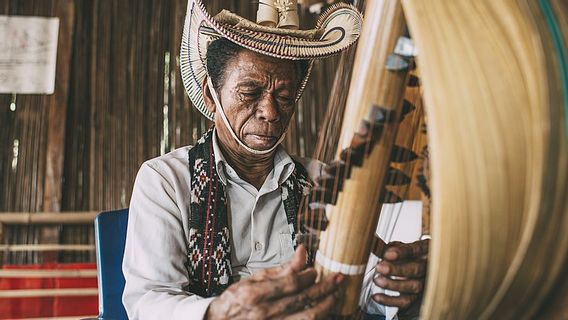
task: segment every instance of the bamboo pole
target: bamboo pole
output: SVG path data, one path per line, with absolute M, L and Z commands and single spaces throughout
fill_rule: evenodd
M 356 167 L 352 170 L 351 177 L 346 181 L 335 205 L 326 230 L 322 232 L 318 254 L 316 258 L 316 268 L 321 276 L 338 271 L 347 275 L 344 287 L 344 295 L 337 307 L 336 312 L 343 316 L 354 314 L 357 310 L 364 271 L 371 249 L 371 243 L 375 233 L 380 205 L 380 195 L 390 159 L 391 150 L 397 131 L 402 101 L 407 80 L 408 70 L 394 72 L 387 69 L 387 58 L 394 50 L 397 41 L 406 31 L 402 8 L 399 1 L 368 1 L 366 7 L 366 17 L 357 50 L 354 69 L 342 127 L 337 158 L 343 150 L 350 146 L 354 135 L 358 132 L 362 122 L 367 121 L 373 125 L 379 108 L 385 111 L 388 119 L 385 123 L 380 140 L 366 155 L 362 167 Z
M 0 278 L 91 278 L 97 276 L 97 270 L 91 269 L 80 269 L 58 270 L 46 270 L 24 269 L 0 269 Z
M 92 224 L 95 218 L 99 212 L 93 211 L 89 211 L 85 212 L 55 212 L 33 213 L 11 212 L 0 212 L 0 224 L 20 225 L 37 224 Z
M 35 318 L 27 318 L 24 320 L 75 320 L 79 319 L 90 320 L 98 320 L 100 319 L 96 316 L 90 315 L 86 315 L 82 316 L 78 316 L 62 317 L 53 317 L 45 318 L 47 317 Z
M 42 119 L 42 123 L 47 125 L 45 160 L 45 178 L 42 188 L 43 194 L 42 205 L 42 210 L 48 212 L 57 212 L 61 210 L 62 199 L 65 146 L 65 133 L 70 83 L 71 58 L 73 49 L 73 32 L 75 21 L 75 3 L 71 1 L 55 0 L 51 3 L 54 16 L 59 17 L 60 21 L 60 29 L 58 41 L 58 51 L 56 74 L 57 83 L 54 95 L 46 98 L 47 119 Z M 59 239 L 59 230 L 55 228 L 41 228 L 39 237 L 39 241 L 43 243 L 48 242 L 57 243 Z M 51 253 L 42 257 L 44 262 L 55 261 L 57 257 Z M 37 163 L 44 163 L 39 158 Z
M 95 245 L 75 245 L 53 244 L 34 244 L 16 245 L 9 244 L 7 245 L 0 245 L 0 252 L 39 252 L 62 251 L 95 251 Z
M 0 290 L 0 298 L 6 299 L 7 298 L 21 298 L 44 297 L 52 297 L 75 296 L 95 296 L 99 294 L 97 288 L 58 288 L 56 289 L 32 289 L 10 290 Z

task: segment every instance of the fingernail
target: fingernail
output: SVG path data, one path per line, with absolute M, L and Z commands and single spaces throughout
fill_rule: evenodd
M 374 278 L 374 282 L 377 286 L 382 287 L 384 286 L 384 277 L 380 276 L 378 276 Z
M 384 255 L 384 258 L 390 260 L 396 260 L 398 256 L 397 252 L 393 250 L 387 250 Z
M 379 294 L 374 294 L 373 296 L 372 294 L 372 298 L 375 302 L 382 303 L 383 301 L 383 297 Z
M 378 269 L 379 273 L 383 274 L 387 274 L 389 273 L 389 269 L 391 269 L 387 266 L 389 265 L 381 264 L 383 263 L 379 264 Z
M 344 278 L 344 275 L 340 273 L 338 274 L 337 274 L 335 278 L 335 283 L 337 284 L 341 284 L 339 283 L 343 282 Z

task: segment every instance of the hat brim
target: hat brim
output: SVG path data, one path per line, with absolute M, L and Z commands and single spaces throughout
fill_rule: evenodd
M 225 38 L 247 49 L 266 55 L 282 59 L 297 60 L 310 60 L 308 71 L 301 83 L 296 99 L 300 98 L 306 86 L 312 67 L 314 59 L 322 58 L 334 55 L 349 47 L 357 40 L 362 28 L 362 16 L 353 6 L 345 4 L 334 5 L 321 15 L 316 25 L 321 31 L 312 34 L 322 34 L 318 38 L 302 37 L 305 32 L 290 32 L 282 34 L 281 29 L 265 27 L 252 29 L 238 25 L 233 25 L 221 22 L 211 17 L 200 0 L 189 0 L 181 45 L 180 58 L 182 80 L 187 93 L 194 106 L 209 120 L 213 120 L 214 115 L 206 108 L 202 92 L 202 85 L 207 75 L 206 58 L 208 45 L 214 40 L 221 38 Z

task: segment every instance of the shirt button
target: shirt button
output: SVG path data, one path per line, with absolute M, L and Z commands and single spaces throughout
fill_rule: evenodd
M 257 251 L 261 251 L 263 247 L 262 243 L 258 242 L 256 242 L 255 245 L 255 250 Z

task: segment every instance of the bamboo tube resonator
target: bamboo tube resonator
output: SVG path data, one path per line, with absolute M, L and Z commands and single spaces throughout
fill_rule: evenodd
M 369 109 L 376 107 L 397 109 L 403 87 L 403 73 L 390 73 L 383 67 L 396 39 L 404 33 L 406 22 L 418 50 L 417 62 L 422 82 L 428 135 L 431 202 L 431 241 L 427 282 L 420 319 L 532 319 L 544 314 L 547 319 L 564 319 L 568 280 L 568 187 L 568 6 L 561 0 L 446 1 L 442 0 L 403 0 L 404 16 L 398 0 L 367 2 L 363 32 L 359 42 L 339 146 L 340 151 L 350 146 L 362 120 L 371 121 Z M 380 141 L 367 152 L 361 166 L 354 168 L 338 197 L 326 230 L 322 232 L 316 267 L 321 274 L 340 271 L 347 274 L 347 284 L 337 312 L 341 316 L 351 315 L 357 308 L 361 284 L 359 273 L 369 254 L 380 207 L 379 193 L 384 186 L 384 171 L 387 167 L 397 122 L 386 121 Z M 544 303 L 550 298 L 556 304 Z
M 560 273 L 568 252 L 568 167 L 566 114 L 568 103 L 566 46 L 557 17 L 566 18 L 567 10 L 554 10 L 553 4 L 560 1 L 447 1 L 435 0 L 421 1 L 403 0 L 410 29 L 419 49 L 418 63 L 423 81 L 426 110 L 428 114 L 432 180 L 432 238 L 428 282 L 422 313 L 423 319 L 532 319 L 554 284 L 566 277 Z M 568 31 L 564 25 L 564 37 Z
M 352 170 L 350 179 L 345 182 L 344 189 L 350 191 L 340 193 L 336 203 L 327 229 L 321 233 L 321 239 L 316 259 L 316 268 L 322 276 L 334 272 L 341 272 L 347 275 L 344 294 L 337 308 L 338 315 L 346 316 L 355 313 L 357 309 L 363 276 L 378 219 L 377 211 L 384 177 L 390 160 L 383 154 L 390 154 L 397 128 L 400 111 L 408 74 L 408 69 L 392 70 L 387 69 L 387 61 L 392 54 L 399 38 L 405 34 L 406 29 L 400 1 L 368 1 L 365 15 L 374 19 L 365 19 L 355 59 L 354 69 L 342 127 L 337 158 L 341 151 L 349 147 L 355 134 L 373 135 L 377 126 L 381 126 L 381 135 L 377 144 L 369 148 L 363 165 Z M 370 129 L 366 132 L 360 132 L 363 123 L 370 124 Z

